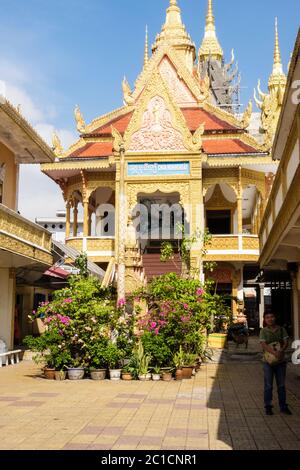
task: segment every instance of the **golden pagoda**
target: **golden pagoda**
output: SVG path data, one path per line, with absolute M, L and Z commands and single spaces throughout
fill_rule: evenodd
M 258 265 L 259 253 L 258 233 L 272 179 L 269 174 L 276 171 L 277 164 L 270 157 L 270 148 L 259 143 L 247 130 L 251 119 L 252 105 L 248 104 L 242 117 L 234 112 L 228 82 L 226 92 L 218 93 L 212 78 L 213 64 L 218 63 L 217 78 L 228 74 L 229 80 L 234 78 L 236 71 L 230 71 L 234 61 L 234 56 L 226 66 L 223 62 L 223 51 L 217 39 L 211 0 L 208 5 L 204 39 L 199 51 L 199 62 L 196 62 L 196 48 L 183 23 L 179 2 L 171 0 L 166 12 L 166 19 L 161 31 L 157 36 L 149 56 L 147 32 L 144 58 L 141 73 L 132 87 L 125 78 L 123 82 L 124 105 L 86 125 L 79 110 L 75 114 L 77 127 L 80 134 L 78 141 L 52 163 L 42 165 L 42 171 L 54 180 L 62 190 L 66 206 L 67 218 L 66 245 L 87 253 L 88 257 L 106 271 L 104 285 L 117 281 L 119 298 L 123 297 L 155 276 L 164 272 L 177 270 L 173 263 L 160 264 L 160 244 L 167 239 L 176 242 L 176 221 L 181 208 L 182 212 L 178 220 L 184 222 L 190 234 L 209 228 L 213 238 L 206 254 L 206 260 L 218 262 L 214 275 L 219 291 L 233 294 L 232 308 L 236 314 L 244 299 L 243 289 L 245 273 Z M 191 247 L 190 264 L 203 280 L 202 246 L 196 243 Z M 83 212 L 84 234 L 78 237 L 76 222 L 79 208 Z M 167 209 L 169 223 L 165 223 L 163 212 Z M 73 220 L 73 232 L 69 231 Z

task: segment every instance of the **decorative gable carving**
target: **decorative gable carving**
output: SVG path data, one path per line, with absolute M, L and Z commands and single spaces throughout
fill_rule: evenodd
M 128 150 L 131 152 L 148 152 L 171 151 L 186 151 L 187 149 L 184 144 L 183 138 L 181 133 L 173 127 L 171 113 L 166 104 L 164 99 L 160 96 L 155 96 L 150 101 L 146 110 L 143 114 L 141 128 L 132 135 L 131 142 Z
M 124 136 L 124 140 L 125 150 L 132 153 L 179 152 L 199 152 L 202 148 L 202 135 L 204 131 L 204 125 L 200 126 L 198 130 L 192 135 L 188 128 L 184 117 L 180 109 L 170 93 L 158 70 L 153 73 L 147 87 L 143 90 L 139 100 L 138 106 L 132 117 Z
M 182 79 L 180 79 L 175 69 L 172 65 L 167 57 L 164 57 L 159 66 L 159 71 L 162 77 L 166 83 L 171 94 L 174 99 L 179 106 L 197 106 L 197 101 Z

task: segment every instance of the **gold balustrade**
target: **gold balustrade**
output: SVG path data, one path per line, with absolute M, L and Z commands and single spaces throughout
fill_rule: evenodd
M 50 265 L 54 262 L 51 253 L 51 234 L 41 227 L 31 222 L 12 210 L 0 204 L 0 249 L 6 250 L 18 255 L 33 259 L 40 262 Z

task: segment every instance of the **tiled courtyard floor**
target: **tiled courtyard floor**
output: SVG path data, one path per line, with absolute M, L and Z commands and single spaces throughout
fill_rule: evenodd
M 0 369 L 0 449 L 89 449 L 93 450 L 162 449 L 208 449 L 213 450 L 222 449 L 300 449 L 300 371 L 290 364 L 288 378 L 288 401 L 293 412 L 293 417 L 279 415 L 277 405 L 273 417 L 264 417 L 262 405 L 262 368 L 260 363 L 211 365 L 205 366 L 193 380 L 181 382 L 148 382 L 96 382 L 89 380 L 74 382 L 67 381 L 63 382 L 48 381 L 40 377 L 38 368 L 31 363 L 24 362 L 19 365 Z

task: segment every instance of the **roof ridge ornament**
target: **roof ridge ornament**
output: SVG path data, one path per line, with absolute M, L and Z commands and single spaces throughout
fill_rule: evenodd
M 124 101 L 124 105 L 129 106 L 133 104 L 134 104 L 134 98 L 132 97 L 132 93 L 133 93 L 126 77 L 125 75 L 122 83 L 123 95 Z
M 77 125 L 77 129 L 81 134 L 85 133 L 86 129 L 86 125 L 82 114 L 80 109 L 78 105 L 76 105 L 75 108 L 74 112 L 75 118 Z
M 58 158 L 62 156 L 64 152 L 64 150 L 62 146 L 60 138 L 58 135 L 56 130 L 53 131 L 52 140 L 52 148 L 55 155 Z

